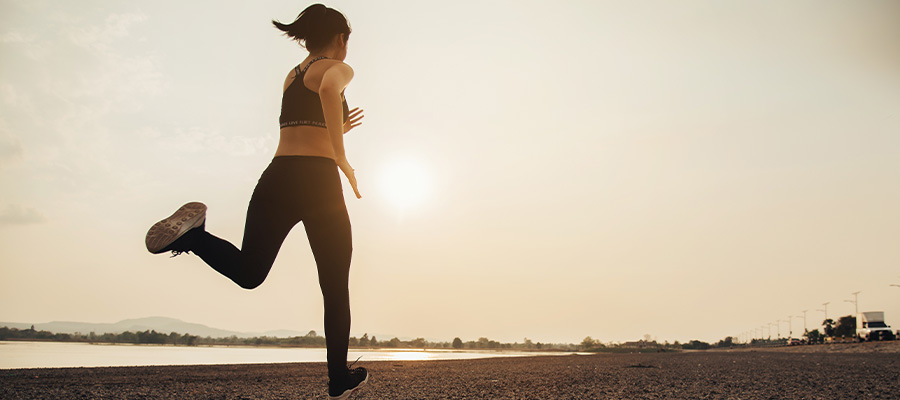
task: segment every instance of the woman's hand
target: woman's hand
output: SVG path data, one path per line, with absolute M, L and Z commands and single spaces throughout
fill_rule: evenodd
M 362 114 L 363 110 L 359 109 L 359 106 L 350 111 L 349 117 L 347 121 L 343 123 L 343 133 L 345 134 L 355 127 L 361 125 L 361 122 L 358 122 L 365 116 Z
M 357 181 L 355 177 L 354 169 L 350 165 L 346 158 L 339 158 L 335 161 L 337 165 L 347 178 L 357 198 L 361 200 L 361 195 L 358 189 L 357 185 Z

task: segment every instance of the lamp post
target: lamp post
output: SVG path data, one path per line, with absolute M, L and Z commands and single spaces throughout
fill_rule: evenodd
M 792 319 L 793 317 L 789 315 L 787 318 L 788 318 L 789 329 L 789 333 L 788 338 L 792 338 Z
M 804 328 L 804 332 L 807 332 L 806 318 L 806 314 L 808 310 L 803 310 L 802 313 L 803 311 Z
M 858 294 L 862 292 L 858 291 L 851 294 L 854 295 L 854 300 L 844 300 L 845 302 L 849 302 L 853 303 L 855 307 L 855 311 L 854 318 L 858 315 Z
M 854 295 L 854 300 L 843 300 L 846 302 L 851 302 L 854 304 L 855 308 L 855 313 L 853 317 L 854 319 L 855 324 L 854 328 L 859 325 L 856 325 L 856 318 L 857 320 L 859 314 L 858 309 L 858 295 L 861 291 L 858 291 L 851 294 Z M 856 336 L 854 333 L 854 337 Z

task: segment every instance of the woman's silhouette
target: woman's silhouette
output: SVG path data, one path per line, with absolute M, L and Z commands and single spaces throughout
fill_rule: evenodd
M 344 399 L 368 381 L 368 372 L 363 368 L 349 369 L 346 364 L 351 317 L 349 303 L 348 280 L 352 249 L 351 227 L 343 196 L 338 168 L 346 176 L 356 195 L 360 197 L 355 177 L 344 151 L 343 134 L 358 125 L 363 115 L 359 109 L 349 110 L 343 94 L 353 76 L 353 71 L 344 61 L 351 29 L 343 14 L 319 3 L 306 8 L 290 25 L 272 21 L 275 26 L 307 49 L 310 55 L 288 73 L 284 84 L 280 125 L 280 140 L 274 157 L 260 178 L 249 203 L 241 249 L 205 231 L 206 205 L 196 202 L 185 204 L 169 217 L 153 225 L 145 237 L 148 251 L 157 254 L 171 251 L 175 255 L 191 251 L 217 271 L 247 290 L 255 288 L 264 281 L 286 236 L 296 223 L 303 222 L 318 270 L 320 288 L 323 293 L 329 382 L 329 399 Z

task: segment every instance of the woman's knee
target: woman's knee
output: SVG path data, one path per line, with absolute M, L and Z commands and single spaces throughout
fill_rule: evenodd
M 246 275 L 238 279 L 233 280 L 243 289 L 251 290 L 256 288 L 260 286 L 265 280 L 267 276 L 268 268 L 265 274 Z
M 237 282 L 240 287 L 247 290 L 251 290 L 256 288 L 260 286 L 263 282 L 263 280 L 256 280 L 252 281 L 245 281 Z

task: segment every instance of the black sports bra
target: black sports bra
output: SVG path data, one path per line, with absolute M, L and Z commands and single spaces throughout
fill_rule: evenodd
M 314 63 L 328 57 L 318 57 L 309 62 L 306 66 L 301 69 L 299 64 L 295 69 L 295 76 L 294 80 L 283 93 L 281 113 L 279 121 L 281 128 L 292 126 L 298 126 L 303 125 L 321 127 L 326 127 L 323 109 L 319 94 L 307 88 L 303 83 L 303 79 L 308 68 Z M 349 118 L 349 109 L 343 92 L 341 94 L 344 122 Z

